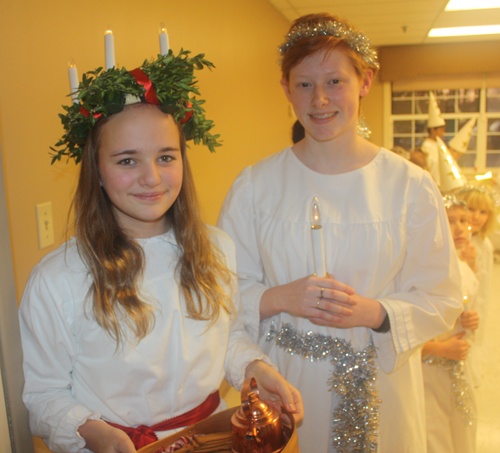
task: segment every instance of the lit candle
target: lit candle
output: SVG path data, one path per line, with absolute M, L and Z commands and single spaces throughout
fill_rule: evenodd
M 78 89 L 79 83 L 78 72 L 74 61 L 71 57 L 68 62 L 69 66 L 68 71 L 69 75 L 70 89 L 72 96 L 72 98 L 74 103 L 78 103 L 78 98 L 77 100 L 78 95 L 76 92 Z
M 114 67 L 115 65 L 114 37 L 113 32 L 109 29 L 105 31 L 105 64 L 106 70 Z
M 311 230 L 313 249 L 313 254 L 315 271 L 315 275 L 319 277 L 327 277 L 326 268 L 326 264 L 324 248 L 324 243 L 323 232 L 321 222 L 320 204 L 318 198 L 314 197 L 311 204 L 310 213 Z
M 160 25 L 160 31 L 159 35 L 160 45 L 160 53 L 164 56 L 168 55 L 169 47 L 169 41 L 166 27 L 163 21 Z

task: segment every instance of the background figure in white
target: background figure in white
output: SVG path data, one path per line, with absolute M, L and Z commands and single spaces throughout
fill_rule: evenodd
M 445 131 L 445 120 L 442 118 L 441 113 L 434 95 L 432 92 L 429 92 L 429 105 L 427 129 L 429 134 L 422 144 L 420 149 L 426 154 L 427 160 L 427 167 L 437 185 L 440 186 L 439 155 L 439 145 L 435 137 L 443 138 Z
M 243 170 L 231 188 L 220 214 L 219 225 L 231 235 L 236 245 L 241 294 L 250 322 L 248 329 L 282 372 L 303 394 L 305 419 L 298 431 L 301 451 L 306 453 L 351 451 L 352 447 L 367 452 L 425 452 L 425 410 L 419 349 L 423 343 L 452 328 L 462 309 L 458 264 L 440 194 L 428 173 L 392 152 L 378 147 L 358 135 L 359 100 L 368 94 L 373 76 L 378 68 L 375 55 L 363 36 L 350 24 L 327 14 L 304 16 L 293 23 L 282 49 L 282 86 L 306 132 L 304 140 Z M 320 200 L 327 276 L 315 276 L 309 215 L 312 197 Z
M 464 312 L 458 320 L 454 329 L 425 344 L 422 350 L 423 371 L 425 390 L 428 453 L 472 453 L 476 452 L 477 412 L 472 374 L 474 363 L 469 360 L 468 351 L 478 330 L 480 317 L 474 309 L 479 283 L 467 261 L 459 260 L 463 296 L 466 301 Z M 448 218 L 456 249 L 459 254 L 467 245 L 469 220 L 466 203 L 462 201 L 458 202 L 455 197 L 449 196 L 444 198 Z
M 492 233 L 495 229 L 497 224 L 496 219 L 497 214 L 496 205 L 496 199 L 493 193 L 487 187 L 473 187 L 469 186 L 460 191 L 458 196 L 467 203 L 470 218 L 471 234 L 470 242 L 475 248 L 477 254 L 475 272 L 479 282 L 479 286 L 476 303 L 477 310 L 481 319 L 487 319 L 490 300 L 490 295 L 491 283 L 494 259 L 494 249 L 488 235 Z M 472 352 L 472 359 L 475 363 L 474 370 L 474 378 L 476 387 L 481 384 L 481 373 L 480 346 L 485 342 L 484 333 L 484 329 L 480 329 L 476 335 L 476 344 L 478 347 Z

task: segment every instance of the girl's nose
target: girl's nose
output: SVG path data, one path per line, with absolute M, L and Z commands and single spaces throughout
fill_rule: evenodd
M 140 176 L 139 182 L 142 186 L 153 187 L 157 186 L 161 182 L 161 178 L 160 173 L 155 163 L 151 163 L 153 164 L 148 164 L 144 166 L 143 170 Z
M 313 98 L 312 103 L 314 107 L 322 107 L 328 104 L 329 101 L 328 96 L 326 91 L 323 87 L 319 86 L 314 89 Z

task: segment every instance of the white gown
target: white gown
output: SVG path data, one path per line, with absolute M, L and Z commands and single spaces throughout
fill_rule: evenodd
M 333 452 L 361 442 L 364 451 L 377 451 L 384 452 L 425 452 L 425 420 L 423 386 L 418 347 L 438 334 L 450 330 L 462 309 L 457 258 L 450 236 L 447 218 L 438 190 L 428 173 L 384 148 L 366 167 L 345 174 L 329 175 L 316 173 L 301 163 L 290 148 L 286 149 L 243 170 L 228 193 L 218 223 L 235 241 L 242 298 L 250 323 L 247 328 L 289 381 L 301 391 L 305 406 L 305 419 L 298 431 L 301 453 Z M 360 295 L 379 300 L 390 316 L 391 330 L 383 335 L 368 328 L 339 329 L 317 326 L 305 319 L 282 313 L 260 323 L 259 306 L 261 298 L 267 288 L 288 283 L 314 273 L 309 213 L 312 198 L 317 196 L 321 204 L 327 271 L 338 280 L 352 286 Z M 355 400 L 366 407 L 357 414 L 344 406 Z M 378 357 L 374 361 L 367 358 L 372 340 Z M 349 394 L 343 399 L 332 388 L 331 377 L 340 393 L 346 388 Z M 372 371 L 378 371 L 378 395 L 370 393 L 376 385 Z M 377 435 L 376 419 L 380 411 L 380 436 Z M 353 425 L 363 424 L 357 436 Z M 357 416 L 361 417 L 354 423 L 346 416 Z M 382 401 L 379 412 L 376 408 L 378 396 Z M 340 420 L 332 422 L 334 410 Z M 334 439 L 332 427 L 341 438 Z
M 475 333 L 466 335 L 471 343 L 468 357 L 463 363 L 439 357 L 424 356 L 423 371 L 425 394 L 428 453 L 474 453 L 476 449 L 477 411 L 472 370 L 474 365 L 470 360 L 470 353 L 475 350 L 474 336 L 480 331 L 480 327 Z M 476 296 L 478 292 L 478 281 L 474 273 L 465 262 L 459 261 L 461 273 L 463 294 L 468 297 L 468 309 L 475 310 Z M 443 341 L 463 331 L 458 319 L 454 330 L 437 337 L 435 341 Z
M 426 155 L 427 163 L 427 167 L 431 175 L 438 186 L 440 186 L 440 180 L 439 157 L 439 147 L 438 142 L 429 138 L 426 138 L 422 144 L 421 149 Z
M 149 239 L 138 239 L 145 253 L 146 264 L 141 292 L 155 306 L 155 327 L 138 345 L 133 339 L 117 351 L 115 343 L 92 318 L 90 306 L 84 303 L 90 281 L 73 239 L 45 257 L 32 271 L 20 307 L 20 321 L 24 360 L 25 383 L 23 399 L 30 412 L 30 427 L 33 435 L 43 437 L 51 451 L 69 453 L 88 451 L 76 430 L 88 419 L 102 419 L 125 426 L 153 425 L 186 412 L 198 406 L 212 393 L 218 390 L 224 377 L 237 388 L 243 383 L 246 364 L 265 356 L 244 329 L 244 320 L 240 317 L 231 321 L 224 311 L 210 328 L 209 322 L 190 319 L 186 316 L 184 298 L 174 277 L 179 250 L 172 231 Z M 229 268 L 235 273 L 236 265 L 234 245 L 227 234 L 210 226 L 212 238 L 224 255 Z M 225 288 L 239 307 L 237 283 L 235 278 L 230 287 Z

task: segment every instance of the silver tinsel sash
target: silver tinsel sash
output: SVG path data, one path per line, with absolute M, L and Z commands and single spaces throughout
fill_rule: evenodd
M 376 351 L 372 341 L 364 350 L 355 350 L 349 341 L 311 332 L 302 333 L 289 324 L 284 324 L 278 332 L 273 323 L 265 341 L 276 341 L 277 345 L 291 355 L 297 355 L 312 362 L 329 360 L 333 366 L 332 374 L 328 382 L 330 389 L 336 392 L 340 400 L 333 412 L 332 434 L 332 445 L 339 452 L 345 453 L 352 452 L 377 452 L 378 446 L 379 400 L 376 386 L 377 370 L 375 363 Z
M 457 410 L 463 413 L 465 423 L 471 425 L 475 417 L 472 410 L 470 387 L 465 376 L 464 369 L 464 362 L 436 356 L 426 355 L 422 355 L 422 362 L 429 365 L 439 366 L 446 370 L 449 375 L 455 402 L 455 406 Z

